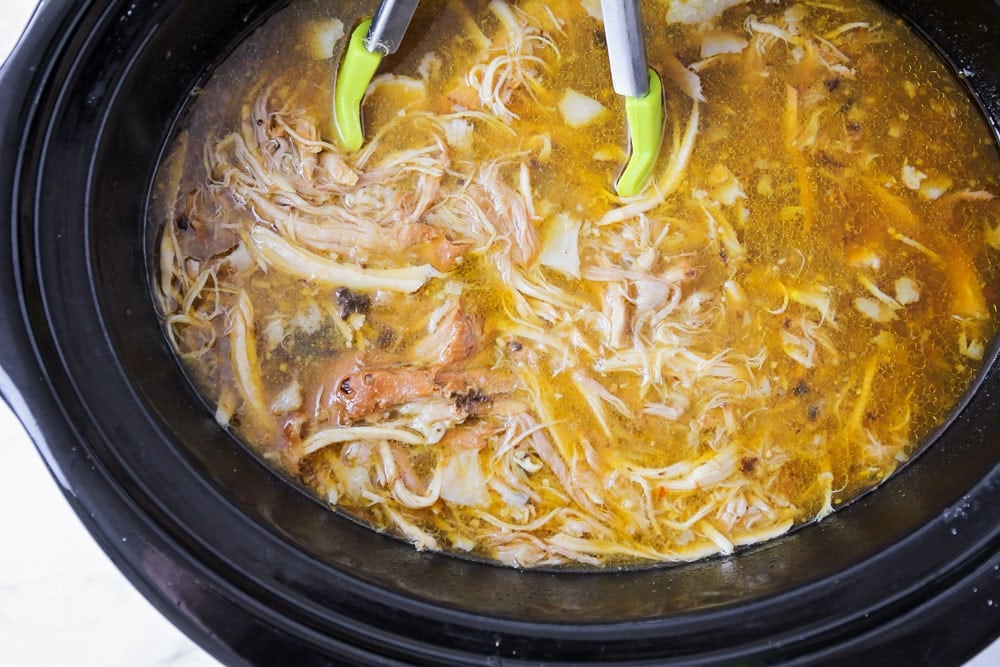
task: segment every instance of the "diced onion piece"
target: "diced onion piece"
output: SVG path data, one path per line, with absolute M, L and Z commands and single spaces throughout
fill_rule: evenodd
M 563 273 L 574 278 L 580 279 L 580 261 L 578 243 L 581 222 L 561 213 L 554 216 L 544 230 L 542 250 L 538 260 L 543 265 Z
M 489 505 L 490 499 L 488 489 L 488 481 L 482 470 L 478 450 L 464 450 L 452 454 L 443 467 L 440 497 L 445 500 L 461 505 L 485 507 Z
M 627 157 L 626 152 L 619 146 L 607 144 L 598 147 L 593 154 L 593 159 L 597 161 L 612 162 L 623 162 Z
M 405 109 L 422 104 L 427 98 L 427 89 L 424 80 L 401 75 L 387 73 L 375 77 L 370 84 L 370 91 L 383 86 L 390 88 L 394 105 L 401 109 Z
M 923 199 L 931 201 L 936 200 L 948 191 L 953 186 L 953 181 L 949 178 L 945 176 L 939 176 L 937 177 L 931 177 L 923 181 L 919 187 L 919 194 Z
M 854 306 L 860 312 L 876 322 L 885 323 L 893 320 L 897 317 L 893 310 L 880 301 L 866 297 L 859 297 L 854 299 Z
M 281 343 L 285 338 L 286 334 L 280 317 L 273 317 L 267 323 L 264 329 L 264 336 L 266 343 L 267 352 L 273 352 Z
M 434 51 L 429 51 L 422 57 L 418 66 L 417 73 L 424 81 L 428 81 L 433 78 L 436 78 L 440 72 L 443 64 L 441 59 Z
M 345 35 L 343 22 L 337 19 L 310 21 L 307 30 L 307 36 L 306 40 L 309 53 L 315 60 L 326 60 L 333 57 L 336 44 Z
M 908 164 L 904 163 L 902 170 L 902 179 L 905 186 L 912 190 L 919 190 L 922 182 L 927 178 L 927 174 L 920 171 Z
M 310 303 L 308 307 L 299 310 L 291 320 L 290 324 L 295 327 L 310 335 L 315 334 L 321 327 L 323 323 L 323 315 L 316 303 Z
M 666 16 L 666 20 L 670 23 L 695 24 L 702 24 L 710 22 L 731 7 L 744 3 L 747 0 L 670 0 Z
M 920 297 L 919 288 L 914 280 L 908 277 L 903 277 L 895 281 L 895 289 L 896 301 L 903 305 L 908 305 L 917 302 Z
M 813 368 L 815 361 L 816 342 L 813 338 L 801 335 L 797 335 L 787 330 L 781 330 L 780 335 L 782 342 L 782 350 L 791 358 L 806 368 Z
M 724 292 L 726 297 L 727 303 L 729 303 L 738 309 L 743 307 L 746 303 L 746 295 L 739 283 L 732 280 L 727 280 L 723 285 Z
M 275 397 L 270 406 L 272 413 L 281 414 L 291 412 L 300 409 L 303 403 L 301 386 L 297 380 L 293 380 L 290 384 Z
M 859 268 L 868 268 L 876 271 L 881 268 L 882 261 L 880 256 L 876 253 L 874 249 L 867 247 L 862 247 L 851 250 L 846 259 L 850 265 Z
M 574 128 L 586 126 L 594 122 L 607 111 L 601 103 L 594 99 L 572 89 L 568 87 L 558 105 L 559 110 L 566 124 Z
M 978 340 L 969 341 L 965 331 L 961 331 L 959 338 L 959 348 L 962 355 L 977 361 L 982 360 L 985 351 L 985 347 L 982 341 Z
M 590 16 L 600 21 L 603 21 L 603 15 L 600 0 L 580 0 L 580 3 L 586 13 Z

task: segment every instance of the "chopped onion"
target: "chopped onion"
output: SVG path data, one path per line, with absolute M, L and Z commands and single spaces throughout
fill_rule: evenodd
M 580 0 L 580 3 L 586 13 L 593 18 L 603 22 L 603 15 L 600 0 Z
M 927 178 L 927 174 L 920 171 L 908 164 L 904 163 L 902 170 L 902 179 L 905 186 L 912 190 L 918 190 L 921 186 L 921 182 Z
M 559 111 L 567 125 L 574 128 L 582 127 L 594 122 L 607 111 L 601 103 L 594 99 L 567 87 L 563 97 L 558 104 Z
M 578 245 L 579 232 L 581 227 L 581 222 L 561 213 L 556 215 L 551 219 L 544 232 L 542 250 L 538 260 L 540 264 L 561 272 L 568 276 L 580 279 L 580 261 Z
M 307 42 L 310 55 L 317 60 L 325 60 L 333 58 L 336 44 L 345 35 L 343 22 L 339 19 L 316 20 L 309 24 Z
M 896 301 L 903 305 L 908 305 L 916 302 L 920 299 L 919 289 L 915 281 L 908 277 L 904 277 L 895 281 L 895 287 Z
M 952 187 L 953 183 L 951 179 L 945 176 L 940 176 L 924 180 L 919 187 L 919 194 L 924 200 L 933 201 L 938 199 Z
M 877 322 L 883 323 L 891 321 L 898 318 L 891 308 L 882 302 L 868 297 L 859 297 L 854 299 L 854 305 L 856 309 L 871 319 Z
M 273 414 L 281 414 L 291 412 L 300 409 L 303 403 L 301 386 L 296 379 L 278 394 L 272 402 L 270 408 Z
M 478 450 L 464 450 L 452 454 L 443 467 L 440 497 L 446 500 L 460 505 L 485 507 L 489 505 L 490 499 L 488 489 L 488 483 L 481 467 Z
M 746 2 L 746 0 L 671 0 L 668 4 L 668 10 L 666 16 L 666 20 L 671 23 L 694 24 L 700 24 L 709 23 L 729 8 Z

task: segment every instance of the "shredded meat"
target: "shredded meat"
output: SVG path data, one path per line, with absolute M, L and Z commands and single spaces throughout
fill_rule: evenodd
M 414 353 L 417 360 L 429 366 L 447 366 L 457 364 L 468 360 L 475 354 L 480 333 L 477 321 L 465 312 L 462 301 L 458 300 L 432 333 L 415 346 Z

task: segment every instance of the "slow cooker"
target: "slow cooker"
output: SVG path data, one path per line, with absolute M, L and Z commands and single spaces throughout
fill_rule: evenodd
M 735 664 L 960 664 L 1000 634 L 1000 372 L 995 341 L 973 389 L 915 458 L 879 487 L 820 523 L 731 556 L 674 566 L 600 571 L 520 571 L 434 553 L 422 553 L 335 513 L 268 468 L 217 422 L 185 378 L 162 335 L 147 287 L 144 224 L 146 202 L 156 165 L 190 96 L 239 41 L 285 3 L 254 0 L 45 0 L 0 76 L 0 390 L 26 427 L 74 510 L 116 564 L 162 613 L 223 663 L 304 665 Z M 1000 124 L 1000 5 L 992 0 L 890 0 L 887 4 L 940 51 L 996 130 Z

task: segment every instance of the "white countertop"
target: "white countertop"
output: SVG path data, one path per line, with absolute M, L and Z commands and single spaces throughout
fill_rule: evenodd
M 73 667 L 206 667 L 218 664 L 159 614 L 129 583 L 94 542 L 66 502 L 23 429 L 4 403 L 0 402 L 0 526 L 4 527 L 4 546 L 0 551 L 0 664 L 22 667 L 69 665 Z M 0 9 L 0 61 L 6 58 L 37 0 L 3 0 Z M 995 667 L 1000 664 L 1000 640 L 970 662 L 966 667 Z

